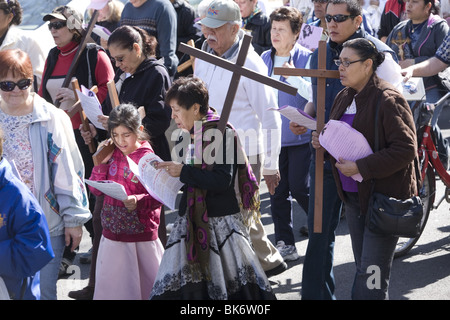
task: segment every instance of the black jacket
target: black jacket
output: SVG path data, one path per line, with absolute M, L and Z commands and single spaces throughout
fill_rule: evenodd
M 137 107 L 143 106 L 145 110 L 146 115 L 143 120 L 143 124 L 150 136 L 151 145 L 155 153 L 161 158 L 166 161 L 170 160 L 170 151 L 165 132 L 170 125 L 171 111 L 170 107 L 166 105 L 164 101 L 166 93 L 171 84 L 171 81 L 166 68 L 161 60 L 157 60 L 152 57 L 143 61 L 134 74 L 125 79 L 121 85 L 120 90 L 118 95 L 120 103 L 129 103 L 133 104 Z M 108 115 L 111 108 L 110 99 L 106 99 L 104 105 L 104 113 Z M 115 77 L 116 86 L 120 82 L 122 82 L 123 72 L 119 69 Z
M 251 31 L 252 40 L 252 44 L 256 52 L 260 55 L 265 51 L 271 48 L 272 44 L 271 43 L 271 37 L 270 33 L 271 27 L 270 19 L 265 15 L 261 11 L 254 16 L 250 19 L 247 22 L 243 27 L 243 29 Z

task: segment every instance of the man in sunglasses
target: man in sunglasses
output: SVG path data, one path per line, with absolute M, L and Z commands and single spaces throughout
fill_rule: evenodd
M 333 268 L 333 263 L 335 236 L 335 231 L 338 225 L 340 215 L 341 201 L 338 196 L 334 179 L 332 174 L 331 165 L 327 159 L 324 165 L 322 224 L 322 233 L 314 233 L 310 232 L 303 270 L 302 289 L 302 299 L 335 299 L 334 291 L 335 287 Z M 327 44 L 327 55 L 326 70 L 339 70 L 334 60 L 339 58 L 343 43 L 348 40 L 358 38 L 366 38 L 374 43 L 379 51 L 387 52 L 385 60 L 377 71 L 378 76 L 401 89 L 402 78 L 396 56 L 389 47 L 360 28 L 363 18 L 360 4 L 358 0 L 330 0 L 327 6 L 325 17 L 329 34 L 329 40 Z M 335 96 L 344 88 L 339 79 L 326 79 L 325 122 L 329 120 L 329 115 Z M 308 217 L 308 224 L 309 230 L 313 230 L 314 220 L 315 160 L 312 160 L 310 168 L 311 183 L 310 188 L 310 199 Z M 313 96 L 315 110 L 317 110 L 317 78 L 312 78 Z M 318 49 L 311 56 L 310 69 L 318 69 Z M 297 134 L 301 133 L 302 128 L 291 125 L 291 130 Z

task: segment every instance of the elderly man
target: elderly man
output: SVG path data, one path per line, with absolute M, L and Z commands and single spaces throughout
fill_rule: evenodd
M 303 268 L 302 291 L 302 299 L 335 299 L 334 291 L 335 285 L 333 271 L 333 263 L 335 236 L 335 231 L 339 222 L 341 202 L 337 194 L 336 185 L 332 173 L 330 161 L 325 161 L 324 168 L 323 193 L 322 228 L 322 233 L 309 232 L 309 239 Z M 326 14 L 327 28 L 329 32 L 330 38 L 327 44 L 327 55 L 326 70 L 338 70 L 334 60 L 338 59 L 344 42 L 351 39 L 363 37 L 373 42 L 379 51 L 385 52 L 386 56 L 384 61 L 377 70 L 377 76 L 391 83 L 401 90 L 402 77 L 400 72 L 401 68 L 393 58 L 391 49 L 381 41 L 371 36 L 360 28 L 362 21 L 361 7 L 358 0 L 330 0 L 327 7 Z M 327 79 L 325 98 L 325 122 L 329 120 L 329 115 L 334 99 L 338 93 L 344 88 L 339 79 Z M 310 199 L 308 217 L 308 228 L 313 231 L 314 219 L 315 161 L 311 161 L 310 170 L 311 183 L 310 188 Z M 318 50 L 311 55 L 311 69 L 318 69 Z M 312 77 L 313 98 L 315 104 L 317 100 L 317 79 Z M 291 129 L 294 133 L 301 134 L 305 132 L 305 128 L 291 123 Z
M 273 194 L 279 180 L 278 159 L 281 146 L 281 119 L 278 113 L 266 110 L 268 108 L 277 106 L 276 98 L 271 88 L 242 76 L 235 98 L 229 121 L 238 131 L 241 142 L 245 149 L 254 172 L 259 182 L 262 174 L 270 193 Z M 244 31 L 240 29 L 241 17 L 239 6 L 232 0 L 215 0 L 209 6 L 205 18 L 201 19 L 202 32 L 206 39 L 202 46 L 202 50 L 234 62 L 237 57 L 244 35 Z M 226 88 L 230 85 L 232 72 L 223 69 L 207 62 L 197 59 L 194 68 L 195 75 L 205 82 L 209 90 L 210 106 L 221 113 L 227 92 Z M 280 254 L 267 238 L 262 224 L 259 219 L 252 219 L 250 231 L 250 236 L 256 252 L 263 268 L 268 276 L 274 275 L 284 271 L 287 267 Z M 258 54 L 250 47 L 244 66 L 265 75 L 267 74 L 267 68 Z

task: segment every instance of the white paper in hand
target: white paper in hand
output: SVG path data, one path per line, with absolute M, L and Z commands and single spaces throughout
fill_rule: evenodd
M 148 153 L 139 160 L 139 164 L 136 164 L 133 160 L 128 157 L 127 158 L 130 170 L 133 172 L 152 197 L 173 210 L 175 209 L 177 196 L 178 192 L 183 185 L 179 178 L 170 176 L 165 170 L 156 169 L 154 165 L 163 160 L 156 155 L 157 154 Z
M 280 112 L 283 116 L 292 121 L 300 125 L 312 130 L 316 130 L 316 119 L 313 118 L 309 115 L 303 111 L 299 109 L 292 106 L 287 105 L 285 106 L 278 108 L 280 109 L 274 108 L 270 108 L 267 110 L 272 110 Z
M 91 186 L 105 194 L 115 199 L 122 201 L 126 200 L 128 197 L 127 193 L 123 185 L 111 180 L 102 180 L 98 181 L 90 180 L 85 180 L 85 183 Z
M 102 123 L 98 121 L 98 116 L 103 115 L 101 105 L 95 93 L 92 91 L 86 88 L 82 85 L 81 87 L 81 91 L 77 89 L 78 96 L 82 107 L 87 117 L 92 124 L 97 128 L 104 130 Z

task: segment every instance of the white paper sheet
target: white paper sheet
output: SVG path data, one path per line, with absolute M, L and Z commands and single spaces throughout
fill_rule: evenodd
M 125 200 L 129 197 L 128 196 L 124 187 L 124 186 L 114 181 L 108 180 L 99 180 L 101 181 L 87 180 L 86 178 L 85 183 L 87 184 L 104 193 L 104 194 L 121 201 Z
M 290 106 L 286 105 L 278 109 L 276 108 L 269 108 L 269 110 L 274 110 L 279 112 L 284 116 L 290 120 L 300 125 L 312 130 L 316 130 L 316 120 L 309 115 L 305 113 L 305 112 L 297 108 Z
M 101 105 L 95 93 L 92 91 L 86 88 L 82 84 L 81 91 L 77 89 L 78 97 L 81 103 L 81 105 L 87 117 L 92 124 L 97 128 L 104 130 L 102 123 L 98 121 L 98 116 L 103 115 Z
M 319 137 L 320 144 L 337 160 L 342 157 L 344 160 L 355 161 L 365 157 L 373 153 L 372 149 L 363 135 L 348 124 L 344 122 L 336 120 L 329 120 L 320 134 Z M 358 174 L 351 177 L 360 183 L 363 179 L 361 175 Z
M 151 196 L 173 210 L 175 209 L 176 203 L 177 195 L 183 184 L 179 179 L 171 176 L 164 170 L 158 169 L 155 168 L 155 164 L 163 161 L 157 155 L 150 153 L 140 159 L 139 164 L 136 164 L 133 160 L 128 157 L 127 158 L 130 170 L 132 171 L 147 190 Z

